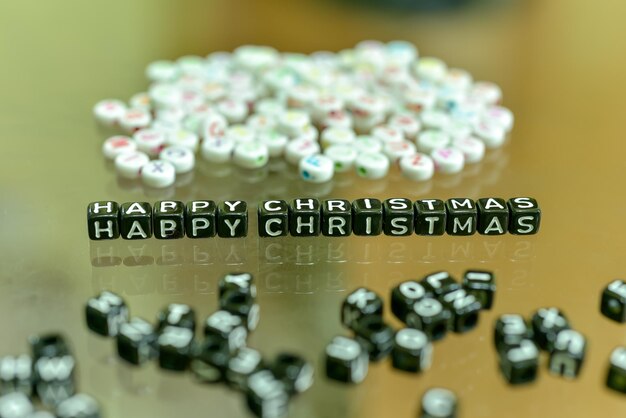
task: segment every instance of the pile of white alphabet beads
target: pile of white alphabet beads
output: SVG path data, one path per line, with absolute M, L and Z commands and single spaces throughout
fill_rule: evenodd
M 271 158 L 282 158 L 297 167 L 301 178 L 310 182 L 327 182 L 337 173 L 351 171 L 364 178 L 375 179 L 385 176 L 396 166 L 408 180 L 421 181 L 429 180 L 435 172 L 458 173 L 468 164 L 480 162 L 487 149 L 501 147 L 515 122 L 511 111 L 499 105 L 503 93 L 494 83 L 474 80 L 467 71 L 450 67 L 435 57 L 418 57 L 416 46 L 404 41 L 363 41 L 352 48 L 335 53 L 322 51 L 311 54 L 282 53 L 265 46 L 241 46 L 231 53 L 215 52 L 206 57 L 186 56 L 174 61 L 156 61 L 147 66 L 146 75 L 151 83 L 147 91 L 135 94 L 127 104 L 113 98 L 96 104 L 93 110 L 96 119 L 102 124 L 121 128 L 129 136 L 115 135 L 102 144 L 105 157 L 113 159 L 119 175 L 126 178 L 139 178 L 151 187 L 166 187 L 174 183 L 176 174 L 194 170 L 196 153 L 212 164 L 230 162 L 244 168 L 253 169 L 266 165 Z M 143 170 L 151 160 L 158 159 L 147 177 Z

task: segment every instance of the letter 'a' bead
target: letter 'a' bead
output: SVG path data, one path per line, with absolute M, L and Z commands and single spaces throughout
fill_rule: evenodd
M 609 368 L 607 375 L 606 382 L 607 387 L 619 392 L 626 394 L 626 347 L 620 346 L 615 348 L 611 354 Z
M 351 234 L 352 230 L 352 209 L 349 201 L 340 199 L 332 199 L 324 201 L 321 212 L 322 218 L 322 233 L 326 236 L 347 236 Z
M 407 236 L 413 233 L 414 224 L 413 203 L 409 199 L 401 198 L 392 198 L 384 201 L 383 204 L 383 228 L 385 235 L 398 236 Z
M 557 334 L 553 349 L 550 354 L 549 367 L 551 373 L 561 375 L 567 378 L 572 379 L 578 376 L 580 370 L 585 358 L 586 348 L 587 345 L 585 336 L 574 330 L 569 329 L 561 331 Z
M 457 403 L 458 403 L 456 395 L 451 390 L 440 388 L 432 388 L 425 392 L 421 401 L 421 413 L 420 418 L 453 418 L 457 417 Z
M 342 305 L 341 320 L 344 326 L 353 329 L 359 319 L 367 315 L 374 315 L 382 317 L 383 309 L 383 301 L 381 297 L 374 292 L 364 287 L 359 287 L 347 296 Z
M 496 289 L 494 273 L 487 271 L 470 270 L 465 272 L 463 279 L 463 287 L 467 293 L 474 296 L 481 305 L 481 309 L 491 309 Z
M 118 203 L 111 201 L 100 201 L 98 202 L 93 202 L 88 205 L 87 212 L 88 235 L 91 240 L 96 240 L 115 239 L 119 237 Z
M 626 283 L 621 280 L 613 280 L 603 291 L 601 301 L 601 313 L 608 318 L 621 323 L 626 322 Z
M 153 229 L 154 237 L 158 239 L 176 239 L 184 237 L 184 213 L 185 209 L 183 203 L 179 201 L 159 201 L 154 204 L 153 211 Z
M 539 358 L 539 351 L 534 342 L 528 339 L 524 339 L 517 345 L 510 347 L 500 354 L 500 368 L 505 378 L 512 385 L 528 383 L 535 380 L 537 373 Z
M 478 212 L 475 203 L 471 199 L 465 198 L 455 198 L 446 200 L 447 220 L 447 225 L 446 230 L 449 235 L 465 236 L 472 235 L 476 232 L 476 228 Z
M 363 199 L 358 199 L 352 202 L 352 227 L 355 235 L 364 236 L 369 236 L 380 235 L 382 231 L 383 221 L 383 212 L 382 203 L 377 199 L 365 198 Z
M 415 233 L 418 235 L 442 235 L 445 233 L 447 216 L 445 204 L 442 200 L 432 199 L 421 199 L 423 200 L 418 200 L 414 203 L 415 221 Z
M 317 199 L 309 198 L 305 198 L 303 199 L 295 199 L 292 203 L 289 216 L 290 230 L 290 234 L 293 236 L 318 236 L 321 231 L 321 210 L 319 201 Z
M 476 203 L 478 213 L 477 228 L 478 233 L 484 235 L 503 235 L 508 231 L 509 219 L 509 210 L 505 201 L 499 198 L 480 198 Z
M 246 237 L 248 230 L 248 224 L 247 203 L 244 201 L 227 201 L 221 202 L 218 206 L 217 233 L 220 237 L 227 238 L 235 238 Z
M 289 222 L 289 207 L 286 201 L 280 200 L 268 200 L 260 203 L 258 209 L 258 233 L 260 237 L 268 237 L 285 236 L 288 234 Z
M 518 197 L 512 198 L 507 202 L 510 211 L 509 232 L 516 235 L 528 235 L 535 234 L 539 231 L 541 216 L 541 211 L 536 200 L 532 198 L 524 197 Z
M 367 375 L 368 369 L 368 354 L 359 343 L 350 338 L 342 336 L 337 336 L 326 346 L 325 353 L 325 362 L 326 376 L 331 379 L 346 383 L 359 383 L 363 381 Z
M 131 240 L 142 239 L 146 239 L 152 237 L 152 209 L 150 204 L 146 202 L 128 202 L 122 204 L 120 207 L 120 234 L 123 239 Z
M 185 208 L 185 214 L 184 218 L 185 222 L 185 231 L 188 238 L 206 238 L 215 236 L 217 231 L 216 224 L 217 217 L 216 214 L 217 208 L 215 202 L 208 200 L 188 201 Z

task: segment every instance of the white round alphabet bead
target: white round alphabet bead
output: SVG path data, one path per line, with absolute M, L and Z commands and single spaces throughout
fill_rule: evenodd
M 108 126 L 112 126 L 118 124 L 127 111 L 126 105 L 122 101 L 113 99 L 108 99 L 97 102 L 93 109 L 93 113 L 96 120 L 103 125 Z
M 129 133 L 131 133 L 143 128 L 145 128 L 149 126 L 152 120 L 150 112 L 144 109 L 128 109 L 121 117 L 119 120 L 119 124 L 122 129 Z
M 146 75 L 149 80 L 153 82 L 168 82 L 175 81 L 179 75 L 179 71 L 178 67 L 174 62 L 165 60 L 160 60 L 151 63 L 147 66 L 146 71 Z
M 280 131 L 291 137 L 296 137 L 301 134 L 304 129 L 310 124 L 310 118 L 307 112 L 296 110 L 288 110 L 278 115 L 277 126 Z
M 362 153 L 366 152 L 373 153 L 377 153 L 382 151 L 382 141 L 372 136 L 368 135 L 358 135 L 353 145 L 357 153 Z
M 327 128 L 321 132 L 321 143 L 323 148 L 325 148 L 334 145 L 345 145 L 353 143 L 356 137 L 356 135 L 352 129 L 342 128 Z
M 388 172 L 390 163 L 386 156 L 381 153 L 362 153 L 357 156 L 355 163 L 357 174 L 362 177 L 370 179 L 378 179 L 384 177 Z
M 199 139 L 198 135 L 188 130 L 179 129 L 167 133 L 167 137 L 166 144 L 169 145 L 183 147 L 188 149 L 193 152 L 197 151 L 199 144 Z
M 450 122 L 450 118 L 446 112 L 440 110 L 430 109 L 421 113 L 421 119 L 424 127 L 428 129 L 445 129 Z
M 463 153 L 464 157 L 466 163 L 476 163 L 482 160 L 484 156 L 485 152 L 485 144 L 481 141 L 474 137 L 469 136 L 467 137 L 455 140 L 452 143 L 452 147 L 458 149 Z
M 491 82 L 481 81 L 474 83 L 470 91 L 469 96 L 487 105 L 494 105 L 500 102 L 502 98 L 502 91 L 499 86 Z
M 395 127 L 385 125 L 375 127 L 371 132 L 374 137 L 380 140 L 383 144 L 391 142 L 400 142 L 404 140 L 404 136 L 402 130 Z
M 115 167 L 116 171 L 121 177 L 129 179 L 135 179 L 139 178 L 142 167 L 150 161 L 148 155 L 139 151 L 135 151 L 118 155 L 115 159 Z
M 505 140 L 506 136 L 505 130 L 499 125 L 495 123 L 483 120 L 474 126 L 474 132 L 477 137 L 484 142 L 487 148 L 497 148 L 503 145 Z
M 217 163 L 221 163 L 230 161 L 235 144 L 235 142 L 222 136 L 218 136 L 216 137 L 209 137 L 204 140 L 201 146 L 201 154 L 206 161 Z
M 137 145 L 130 137 L 117 135 L 109 138 L 105 140 L 102 147 L 103 153 L 107 159 L 113 159 L 119 155 L 125 153 L 133 152 L 137 150 Z
M 444 132 L 437 130 L 426 130 L 421 132 L 418 136 L 417 143 L 417 147 L 418 151 L 428 154 L 432 153 L 436 149 L 447 147 L 450 142 L 450 136 Z
M 225 129 L 225 137 L 231 140 L 237 144 L 242 143 L 246 143 L 255 141 L 255 134 L 254 130 L 250 128 L 245 125 L 239 124 L 234 124 Z
M 433 177 L 434 171 L 434 164 L 432 159 L 427 154 L 418 153 L 417 154 L 404 157 L 400 159 L 400 168 L 403 175 L 410 180 L 419 181 L 425 181 Z
M 418 79 L 434 83 L 440 82 L 444 77 L 447 71 L 447 65 L 440 59 L 432 57 L 424 57 L 419 59 L 415 65 L 415 73 Z
M 224 116 L 217 114 L 212 114 L 207 116 L 204 122 L 203 126 L 201 130 L 201 135 L 204 139 L 222 137 L 224 136 L 224 132 L 227 126 L 227 122 Z
M 418 114 L 425 110 L 431 109 L 435 106 L 436 102 L 437 96 L 435 91 L 430 89 L 413 88 L 408 90 L 404 94 L 404 101 L 406 109 L 411 112 Z
M 251 129 L 257 132 L 268 131 L 266 130 L 274 129 L 276 125 L 276 121 L 274 117 L 261 114 L 255 114 L 251 116 L 246 120 L 246 125 Z
M 150 110 L 152 105 L 150 97 L 147 92 L 141 92 L 133 95 L 129 100 L 129 104 L 131 108 L 137 108 L 146 110 Z
M 182 93 L 179 87 L 173 84 L 163 83 L 158 83 L 151 86 L 148 92 L 151 100 L 151 102 L 156 109 L 162 108 L 179 107 L 182 100 Z
M 454 174 L 460 172 L 464 166 L 464 155 L 460 150 L 453 148 L 447 147 L 434 150 L 431 155 L 437 171 L 446 174 Z
M 397 114 L 392 116 L 389 120 L 388 125 L 393 128 L 400 130 L 403 134 L 405 138 L 415 140 L 417 134 L 421 128 L 421 123 L 417 118 L 410 114 Z
M 226 118 L 229 123 L 240 123 L 244 121 L 248 113 L 248 109 L 245 103 L 242 101 L 230 99 L 226 99 L 221 101 L 217 104 L 217 108 L 218 112 Z
M 483 120 L 488 121 L 488 123 L 493 123 L 503 128 L 505 132 L 511 131 L 514 121 L 514 117 L 512 112 L 508 109 L 504 107 L 500 106 L 491 106 L 484 110 L 483 116 Z
M 465 91 L 469 89 L 472 85 L 473 80 L 471 74 L 465 70 L 456 68 L 450 68 L 446 73 L 441 81 L 442 86 L 447 89 Z
M 349 170 L 353 167 L 355 161 L 358 154 L 356 150 L 353 146 L 347 145 L 332 145 L 324 150 L 324 155 L 332 160 L 334 164 L 334 168 L 335 172 L 345 172 Z
M 288 143 L 285 149 L 285 159 L 291 164 L 299 164 L 300 160 L 305 157 L 319 153 L 320 149 L 319 145 L 316 141 L 304 138 L 299 138 L 293 140 Z
M 166 142 L 167 137 L 166 133 L 160 130 L 150 129 L 141 129 L 134 134 L 133 137 L 137 145 L 138 150 L 144 152 L 150 156 L 155 157 L 161 152 Z
M 161 160 L 153 160 L 144 165 L 141 170 L 141 178 L 144 185 L 151 187 L 158 188 L 162 188 L 170 186 L 174 183 L 176 175 L 174 166 L 169 162 Z
M 241 167 L 250 169 L 262 167 L 268 163 L 269 157 L 269 152 L 267 147 L 259 142 L 256 141 L 252 142 L 245 142 L 237 144 L 234 151 L 233 158 L 234 163 Z
M 261 132 L 257 136 L 260 143 L 265 145 L 268 149 L 269 155 L 271 157 L 277 157 L 282 155 L 288 142 L 288 137 L 285 135 L 273 129 Z
M 301 159 L 299 163 L 299 172 L 302 179 L 309 182 L 316 183 L 321 183 L 329 181 L 333 177 L 334 171 L 334 165 L 331 159 L 322 155 L 317 154 L 315 155 L 311 155 Z
M 417 152 L 414 144 L 408 141 L 404 140 L 400 142 L 390 142 L 385 144 L 383 148 L 383 152 L 392 163 L 397 162 L 400 158 L 413 155 Z
M 167 146 L 159 155 L 159 159 L 168 162 L 173 165 L 177 174 L 187 173 L 193 169 L 195 165 L 195 157 L 192 151 L 188 148 L 180 146 Z

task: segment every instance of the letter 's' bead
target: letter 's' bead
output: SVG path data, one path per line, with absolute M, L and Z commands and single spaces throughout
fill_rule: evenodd
M 86 322 L 89 329 L 94 332 L 100 335 L 113 337 L 117 335 L 119 328 L 122 323 L 127 322 L 129 313 L 125 301 L 117 294 L 107 291 L 102 291 L 99 295 L 88 300 L 85 310 Z
M 509 347 L 500 354 L 500 368 L 506 380 L 511 384 L 519 384 L 528 383 L 534 381 L 536 377 L 539 359 L 539 351 L 534 342 L 528 339 L 522 339 L 519 344 Z
M 409 327 L 418 329 L 424 332 L 432 342 L 443 338 L 448 330 L 451 318 L 450 312 L 437 300 L 432 298 L 426 297 L 415 303 L 412 310 L 407 315 L 406 322 Z
M 216 210 L 217 210 L 215 202 L 208 200 L 203 200 L 199 201 L 191 201 L 186 204 L 185 211 L 185 231 L 188 238 L 203 238 L 214 237 L 217 231 L 216 226 Z
M 140 318 L 134 317 L 128 322 L 121 325 L 117 338 L 117 350 L 119 357 L 131 364 L 139 365 L 155 357 L 156 353 L 156 334 L 151 324 Z
M 285 236 L 288 234 L 289 222 L 289 207 L 286 201 L 280 200 L 270 200 L 262 202 L 261 203 L 258 208 L 258 233 L 260 237 L 268 237 Z
M 414 202 L 415 216 L 415 233 L 418 235 L 443 235 L 446 230 L 446 222 L 447 216 L 445 204 L 442 200 L 434 199 L 421 199 Z
M 383 208 L 379 199 L 365 198 L 363 199 L 358 199 L 352 202 L 352 227 L 355 235 L 364 236 L 369 236 L 380 235 L 382 231 L 383 221 Z
M 609 369 L 607 374 L 606 383 L 607 387 L 622 393 L 626 393 L 626 347 L 620 346 L 614 349 L 610 357 Z
M 150 204 L 146 202 L 128 202 L 122 204 L 120 207 L 120 234 L 123 239 L 131 240 L 142 239 L 146 239 L 152 237 L 152 209 Z
M 297 355 L 289 353 L 281 353 L 277 355 L 271 368 L 274 376 L 282 382 L 288 394 L 291 395 L 302 393 L 311 387 L 313 383 L 313 378 L 314 370 L 310 363 L 303 358 Z
M 326 376 L 331 379 L 347 383 L 359 383 L 363 381 L 367 375 L 368 369 L 368 354 L 359 343 L 349 337 L 337 336 L 326 346 L 325 353 L 325 362 Z
M 420 418 L 455 418 L 457 415 L 457 403 L 458 403 L 456 395 L 448 389 L 438 388 L 433 388 L 426 391 L 423 396 L 421 402 L 421 413 Z
M 446 200 L 447 220 L 447 225 L 446 230 L 449 235 L 458 235 L 462 236 L 469 235 L 473 235 L 476 231 L 478 213 L 475 203 L 471 199 L 465 198 L 455 198 Z
M 500 198 L 481 198 L 476 203 L 478 214 L 478 222 L 477 229 L 480 235 L 503 235 L 508 231 L 509 219 L 509 210 L 506 201 Z
M 413 204 L 409 199 L 401 198 L 391 198 L 383 201 L 383 228 L 385 235 L 400 236 L 412 235 L 414 229 L 413 210 Z
M 493 272 L 487 271 L 469 270 L 465 272 L 463 279 L 463 287 L 467 293 L 474 296 L 480 303 L 482 309 L 491 309 L 496 289 L 495 278 Z
M 622 280 L 613 280 L 603 291 L 601 299 L 601 313 L 608 318 L 621 323 L 626 322 L 626 283 Z
M 565 329 L 571 328 L 565 315 L 558 309 L 554 307 L 549 308 L 541 308 L 534 314 L 531 321 L 532 325 L 534 340 L 539 348 L 551 352 L 558 333 Z
M 457 289 L 457 290 L 444 294 L 441 298 L 443 305 L 451 312 L 452 316 L 450 324 L 451 328 L 454 332 L 461 333 L 466 332 L 474 328 L 478 322 L 481 306 L 474 296 L 469 294 L 463 289 Z
M 359 287 L 347 296 L 342 305 L 341 316 L 342 324 L 347 327 L 353 329 L 359 319 L 368 315 L 374 315 L 382 317 L 383 309 L 383 300 L 378 294 L 364 287 Z
M 405 322 L 407 314 L 411 311 L 415 302 L 427 296 L 427 294 L 423 286 L 419 283 L 415 281 L 405 281 L 394 287 L 391 292 L 391 310 L 398 319 Z
M 119 207 L 117 203 L 112 201 L 101 201 L 97 202 L 93 202 L 88 205 L 87 212 L 88 235 L 91 240 L 97 240 L 114 239 L 118 238 L 120 233 L 118 213 Z
M 347 236 L 351 234 L 352 230 L 352 211 L 350 201 L 339 199 L 325 200 L 321 210 L 322 220 L 322 234 L 326 236 Z
M 575 330 L 567 329 L 561 331 L 557 334 L 553 349 L 550 354 L 549 367 L 550 371 L 554 374 L 558 374 L 570 379 L 577 377 L 585 358 L 586 348 L 587 344 L 584 336 Z
M 290 208 L 289 220 L 290 226 L 290 234 L 293 236 L 318 236 L 321 231 L 321 210 L 319 201 L 317 199 L 309 198 L 294 199 Z
M 221 202 L 218 206 L 217 233 L 220 237 L 227 238 L 233 238 L 246 237 L 248 230 L 248 223 L 247 204 L 243 201 L 235 200 Z
M 190 365 L 191 370 L 197 380 L 203 383 L 215 383 L 223 380 L 231 355 L 231 351 L 229 347 L 228 341 L 216 335 L 207 335 L 201 342 L 197 342 L 192 348 L 192 357 Z
M 541 216 L 541 211 L 537 202 L 535 199 L 526 197 L 516 197 L 508 200 L 507 204 L 510 212 L 509 225 L 509 233 L 517 235 L 528 235 L 535 234 L 539 231 Z
M 393 348 L 391 354 L 393 368 L 410 372 L 419 372 L 424 371 L 430 368 L 432 360 L 432 344 L 430 343 L 426 334 L 419 330 L 410 328 L 405 328 L 395 332 Z

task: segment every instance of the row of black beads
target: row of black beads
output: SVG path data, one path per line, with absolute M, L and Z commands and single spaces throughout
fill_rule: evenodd
M 505 201 L 499 198 L 484 198 L 474 201 L 468 198 L 453 198 L 446 201 L 435 199 L 421 199 L 414 202 L 405 198 L 392 198 L 382 201 L 371 198 L 358 199 L 352 202 L 340 199 L 331 199 L 321 202 L 313 198 L 294 199 L 290 204 L 283 200 L 262 201 L 258 209 L 258 232 L 260 237 L 297 236 L 316 236 L 320 235 L 337 237 L 350 235 L 373 236 L 383 234 L 393 236 L 423 235 L 432 236 L 447 234 L 452 235 L 501 235 L 508 232 L 519 235 L 537 234 L 540 225 L 541 211 L 535 199 L 524 197 L 518 197 Z M 124 239 L 147 239 L 154 235 L 157 239 L 206 238 L 217 236 L 226 238 L 245 237 L 248 232 L 247 202 L 236 200 L 217 203 L 207 200 L 197 200 L 184 204 L 178 201 L 159 201 L 152 207 L 148 202 L 130 202 L 120 205 L 111 201 L 92 202 L 88 207 L 88 229 L 90 240 L 114 239 L 120 237 Z

